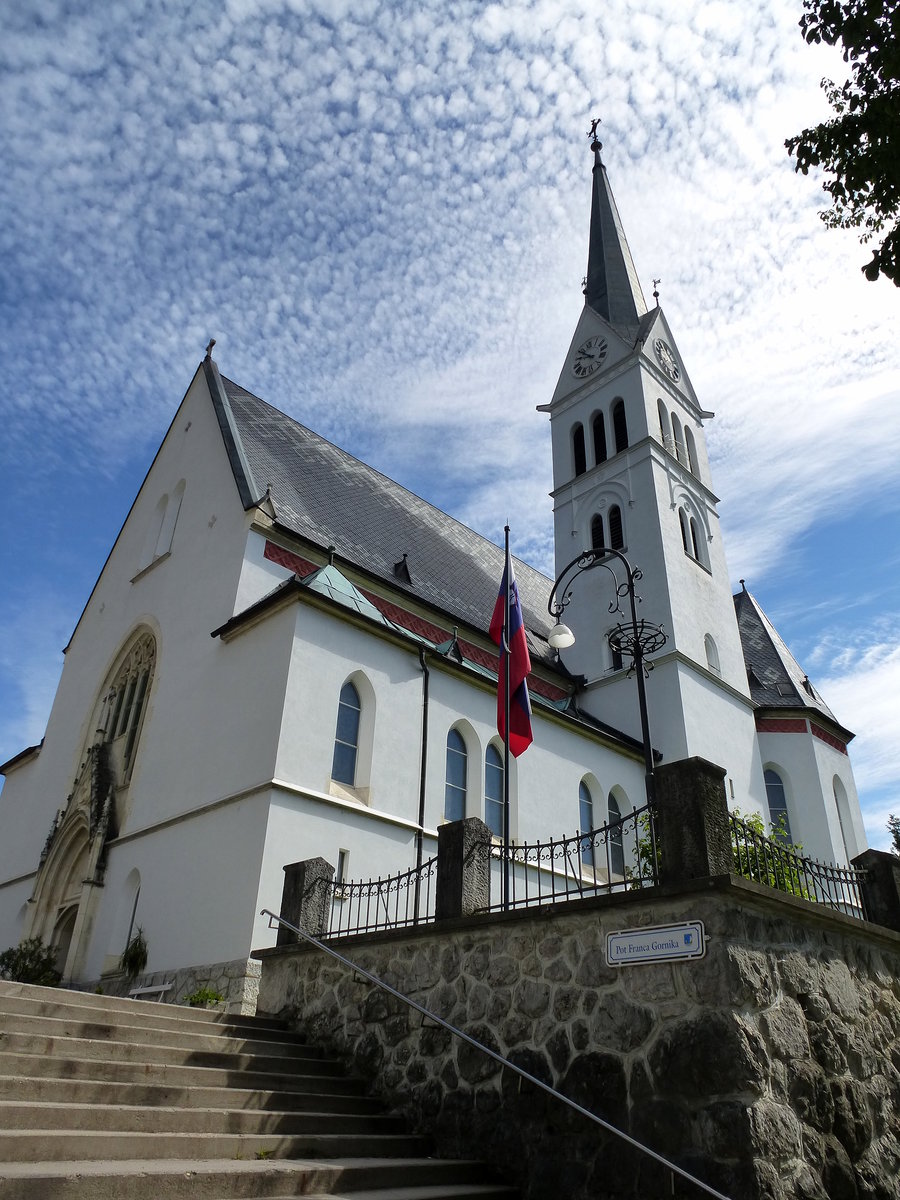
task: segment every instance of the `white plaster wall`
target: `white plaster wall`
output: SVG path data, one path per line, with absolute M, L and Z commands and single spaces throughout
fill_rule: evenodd
M 32 892 L 34 877 L 30 876 L 0 887 L 0 952 L 19 943 L 23 935 L 27 902 Z
M 266 833 L 268 792 L 216 807 L 213 811 L 110 844 L 109 863 L 82 973 L 83 978 L 96 979 L 121 951 L 123 916 L 127 922 L 132 894 L 125 884 L 134 869 L 140 873 L 141 884 L 135 922 L 142 927 L 148 943 L 148 972 L 172 970 L 202 962 L 226 961 L 246 956 L 250 948 L 259 873 Z
M 234 607 L 234 613 L 240 613 L 271 592 L 281 583 L 293 574 L 290 570 L 265 558 L 266 536 L 258 530 L 251 529 L 248 533 Z

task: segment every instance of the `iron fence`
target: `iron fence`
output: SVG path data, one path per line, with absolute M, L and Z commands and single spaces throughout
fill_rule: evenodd
M 336 880 L 330 885 L 331 897 L 327 937 L 333 937 L 431 923 L 435 918 L 437 859 L 436 855 L 423 863 L 420 868 L 413 868 L 390 877 L 348 882 Z
M 589 897 L 654 886 L 658 883 L 658 850 L 654 818 L 650 805 L 645 805 L 601 827 L 560 839 L 510 845 L 507 855 L 504 845 L 496 844 L 491 847 L 492 866 L 491 903 L 486 911 L 495 911 L 504 907 L 501 897 L 504 872 L 509 871 L 509 907 L 523 907 Z
M 777 837 L 767 837 L 738 816 L 731 814 L 729 820 L 735 873 L 793 896 L 815 902 L 859 919 L 868 919 L 861 885 L 866 872 L 852 868 L 823 863 L 800 854 L 794 847 L 779 841 Z

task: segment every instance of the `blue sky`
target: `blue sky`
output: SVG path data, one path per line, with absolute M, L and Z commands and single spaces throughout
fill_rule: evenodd
M 702 403 L 717 414 L 707 431 L 733 583 L 744 576 L 840 720 L 858 733 L 852 753 L 872 845 L 886 846 L 886 814 L 900 811 L 900 550 L 898 544 L 900 425 L 900 289 L 862 278 L 866 253 L 852 233 L 824 229 L 819 181 L 794 175 L 782 142 L 826 113 L 819 78 L 844 76 L 839 54 L 801 41 L 799 0 L 649 2 L 564 0 L 506 3 L 298 0 L 23 2 L 5 9 L 0 47 L 0 352 L 4 534 L 0 551 L 0 761 L 41 739 L 67 641 L 104 558 L 211 335 L 223 372 L 499 542 L 509 516 L 517 554 L 552 570 L 549 433 L 535 406 L 550 398 L 581 305 L 590 189 L 589 117 L 601 115 L 605 160 L 646 295 L 659 276 L 662 303 Z

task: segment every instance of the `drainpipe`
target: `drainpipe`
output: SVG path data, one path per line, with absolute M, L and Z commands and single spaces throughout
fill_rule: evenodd
M 427 758 L 430 673 L 426 661 L 424 648 L 419 648 L 419 660 L 423 676 L 422 705 L 422 726 L 418 824 L 416 835 L 416 873 L 414 891 L 414 900 L 415 908 L 414 923 L 418 923 L 419 915 L 419 902 L 421 883 L 420 873 L 423 860 L 424 827 L 426 792 L 426 770 Z

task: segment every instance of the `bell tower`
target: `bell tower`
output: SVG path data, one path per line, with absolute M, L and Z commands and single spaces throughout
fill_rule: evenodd
M 743 807 L 761 803 L 765 792 L 755 733 L 755 722 L 709 468 L 704 427 L 714 415 L 700 405 L 655 290 L 653 308 L 647 307 L 601 155 L 595 120 L 590 131 L 593 161 L 589 253 L 584 289 L 585 301 L 551 403 L 539 407 L 549 414 L 551 426 L 556 573 L 583 550 L 604 545 L 621 551 L 640 571 L 638 616 L 662 624 L 669 641 L 654 657 L 647 688 L 652 744 L 668 762 L 698 754 L 725 767 Z M 565 618 L 577 641 L 560 655 L 567 668 L 586 680 L 578 702 L 594 716 L 638 736 L 636 685 L 627 675 L 629 664 L 608 643 L 608 633 L 622 618 L 611 610 L 615 586 L 606 570 L 579 577 Z

